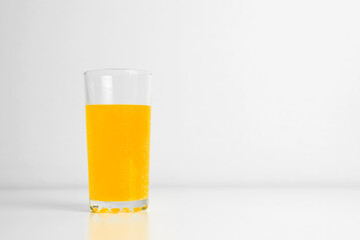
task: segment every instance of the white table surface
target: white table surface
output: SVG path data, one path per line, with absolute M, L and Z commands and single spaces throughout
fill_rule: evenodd
M 149 210 L 143 213 L 99 214 L 90 213 L 87 201 L 88 196 L 87 189 L 56 189 L 0 190 L 0 239 L 6 240 L 19 239 L 49 239 L 53 240 L 58 239 L 66 240 L 77 239 L 118 239 L 238 239 L 302 239 L 360 239 L 360 189 L 353 188 L 341 189 L 298 189 L 225 188 L 152 188 L 150 194 Z

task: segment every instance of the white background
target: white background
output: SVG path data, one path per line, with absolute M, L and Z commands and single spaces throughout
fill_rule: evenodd
M 230 186 L 360 185 L 360 2 L 355 0 L 332 1 L 318 0 L 290 1 L 282 0 L 224 0 L 199 1 L 195 0 L 104 0 L 65 0 L 59 1 L 37 0 L 0 0 L 0 187 L 54 186 L 87 186 L 87 172 L 83 72 L 88 69 L 111 67 L 126 67 L 150 70 L 154 73 L 152 133 L 151 184 L 155 186 Z

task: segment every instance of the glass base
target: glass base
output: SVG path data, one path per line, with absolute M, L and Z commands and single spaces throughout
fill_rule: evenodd
M 99 201 L 89 200 L 90 204 L 90 208 L 92 212 L 105 213 L 129 212 L 137 212 L 142 211 L 147 209 L 148 205 L 148 199 L 142 199 L 144 200 L 130 201 Z

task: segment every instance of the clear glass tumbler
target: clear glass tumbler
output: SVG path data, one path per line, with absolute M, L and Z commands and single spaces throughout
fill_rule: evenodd
M 91 70 L 84 73 L 86 94 L 86 118 L 87 140 L 90 207 L 93 212 L 135 212 L 147 209 L 148 203 L 149 181 L 150 122 L 151 118 L 151 73 L 146 71 L 127 69 L 101 69 L 99 70 Z

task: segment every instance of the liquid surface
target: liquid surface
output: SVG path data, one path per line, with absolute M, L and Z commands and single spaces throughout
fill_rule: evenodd
M 149 171 L 150 124 L 151 107 L 143 105 L 86 105 L 87 144 L 88 154 L 89 184 L 90 199 L 98 201 L 131 201 L 144 199 L 148 199 Z

